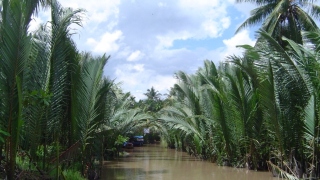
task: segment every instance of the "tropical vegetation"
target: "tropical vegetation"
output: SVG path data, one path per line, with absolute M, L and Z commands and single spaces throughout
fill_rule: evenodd
M 171 89 L 165 100 L 153 86 L 145 92 L 146 99 L 136 102 L 132 94 L 121 91 L 121 86 L 103 75 L 103 71 L 110 55 L 94 56 L 88 52 L 79 52 L 72 38 L 74 31 L 71 27 L 82 25 L 83 9 L 64 8 L 55 0 L 0 0 L 0 36 L 0 178 L 15 179 L 64 179 L 97 178 L 106 152 L 118 151 L 122 144 L 132 134 L 142 134 L 145 128 L 151 130 L 148 139 L 160 134 L 171 148 L 180 148 L 197 157 L 224 165 L 260 170 L 270 170 L 273 174 L 291 179 L 312 178 L 320 178 L 320 130 L 319 126 L 320 108 L 320 45 L 320 31 L 313 18 L 319 18 L 320 8 L 311 1 L 276 0 L 254 1 L 241 0 L 237 2 L 254 2 L 257 6 L 248 19 L 240 26 L 239 30 L 251 25 L 262 23 L 255 46 L 243 45 L 244 53 L 240 56 L 231 55 L 218 65 L 209 60 L 193 74 L 188 74 L 182 71 L 176 73 L 177 82 Z M 34 31 L 29 30 L 31 20 L 39 11 L 44 9 L 51 12 L 51 20 Z
M 175 145 L 201 158 L 208 159 L 219 164 L 258 170 L 270 170 L 274 175 L 294 179 L 308 178 L 317 180 L 320 176 L 319 165 L 320 160 L 319 137 L 319 57 L 320 31 L 314 21 L 303 8 L 306 4 L 311 6 L 310 14 L 318 18 L 319 8 L 310 1 L 298 1 L 283 0 L 279 1 L 238 1 L 242 2 L 254 2 L 259 6 L 251 12 L 251 16 L 238 29 L 261 22 L 263 27 L 257 32 L 258 39 L 254 47 L 247 45 L 238 46 L 245 50 L 242 56 L 236 56 L 232 55 L 226 58 L 225 62 L 216 66 L 212 61 L 206 60 L 196 73 L 190 75 L 183 72 L 176 72 L 178 82 L 170 91 L 172 103 L 161 110 L 159 117 L 171 132 L 168 141 L 173 141 Z
M 122 93 L 113 81 L 103 76 L 103 69 L 110 56 L 94 56 L 87 52 L 79 52 L 72 38 L 74 31 L 71 27 L 76 25 L 81 26 L 84 9 L 63 8 L 57 0 L 1 0 L 0 37 L 0 111 L 1 115 L 0 124 L 1 179 L 53 179 L 66 178 L 72 176 L 76 179 L 80 176 L 87 178 L 98 175 L 95 165 L 102 162 L 104 149 L 115 146 L 116 137 L 133 129 L 138 125 L 137 121 L 143 120 L 149 117 L 138 108 L 131 108 L 130 93 Z M 51 21 L 41 25 L 36 31 L 30 32 L 29 27 L 32 19 L 39 11 L 44 9 L 51 12 Z

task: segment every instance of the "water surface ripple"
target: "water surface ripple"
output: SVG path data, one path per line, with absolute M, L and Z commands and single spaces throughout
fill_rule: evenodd
M 279 178 L 272 178 L 271 172 L 262 172 L 250 171 L 246 169 L 234 168 L 221 166 L 189 156 L 187 153 L 165 148 L 158 145 L 145 145 L 142 147 L 136 147 L 131 150 L 126 150 L 129 154 L 128 156 L 119 158 L 113 161 L 105 161 L 102 171 L 102 179 L 105 180 L 210 180 L 214 179 L 219 180 L 275 180 Z

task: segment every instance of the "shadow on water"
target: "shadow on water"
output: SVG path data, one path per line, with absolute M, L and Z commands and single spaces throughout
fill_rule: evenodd
M 187 153 L 165 148 L 158 145 L 147 145 L 142 147 L 138 147 L 127 151 L 128 155 L 113 161 L 105 161 L 102 171 L 102 178 L 100 179 L 107 180 L 164 180 L 192 180 L 196 179 L 203 180 L 210 179 L 227 180 L 231 179 L 242 180 L 275 180 L 269 172 L 261 172 L 249 171 L 246 169 L 241 169 L 218 166 L 216 164 L 201 160 L 197 158 L 188 155 Z
M 126 179 L 124 180 L 131 179 L 145 179 L 145 177 L 150 177 L 155 176 L 158 174 L 164 174 L 170 172 L 167 170 L 155 170 L 145 171 L 144 169 L 140 168 L 114 168 L 114 169 L 110 171 L 106 171 L 108 172 L 107 176 L 101 179 Z

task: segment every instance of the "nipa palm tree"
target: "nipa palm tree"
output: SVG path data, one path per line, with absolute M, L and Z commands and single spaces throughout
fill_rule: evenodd
M 42 1 L 38 0 L 32 1 L 22 0 L 24 1 L 16 0 L 3 0 L 2 3 L 0 29 L 1 34 L 0 57 L 1 64 L 0 68 L 1 76 L 0 80 L 1 98 L 1 103 L 0 107 L 2 116 L 1 123 L 1 128 L 6 130 L 11 135 L 6 139 L 5 148 L 6 169 L 9 179 L 13 179 L 15 169 L 17 148 L 18 147 L 21 131 L 23 124 L 22 116 L 23 108 L 23 91 L 22 82 L 24 78 L 24 73 L 30 56 L 32 56 L 32 38 L 28 31 L 28 27 L 33 14 L 37 11 L 40 6 Z

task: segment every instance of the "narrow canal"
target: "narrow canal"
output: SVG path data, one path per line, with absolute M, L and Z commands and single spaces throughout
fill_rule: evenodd
M 271 172 L 256 172 L 245 169 L 217 166 L 216 164 L 200 160 L 190 156 L 186 153 L 162 147 L 159 145 L 145 145 L 142 147 L 136 147 L 131 150 L 126 150 L 129 154 L 126 156 L 113 161 L 105 161 L 105 164 L 102 170 L 102 179 L 105 180 L 210 180 L 214 179 L 219 180 L 275 180 L 279 178 L 272 178 Z

